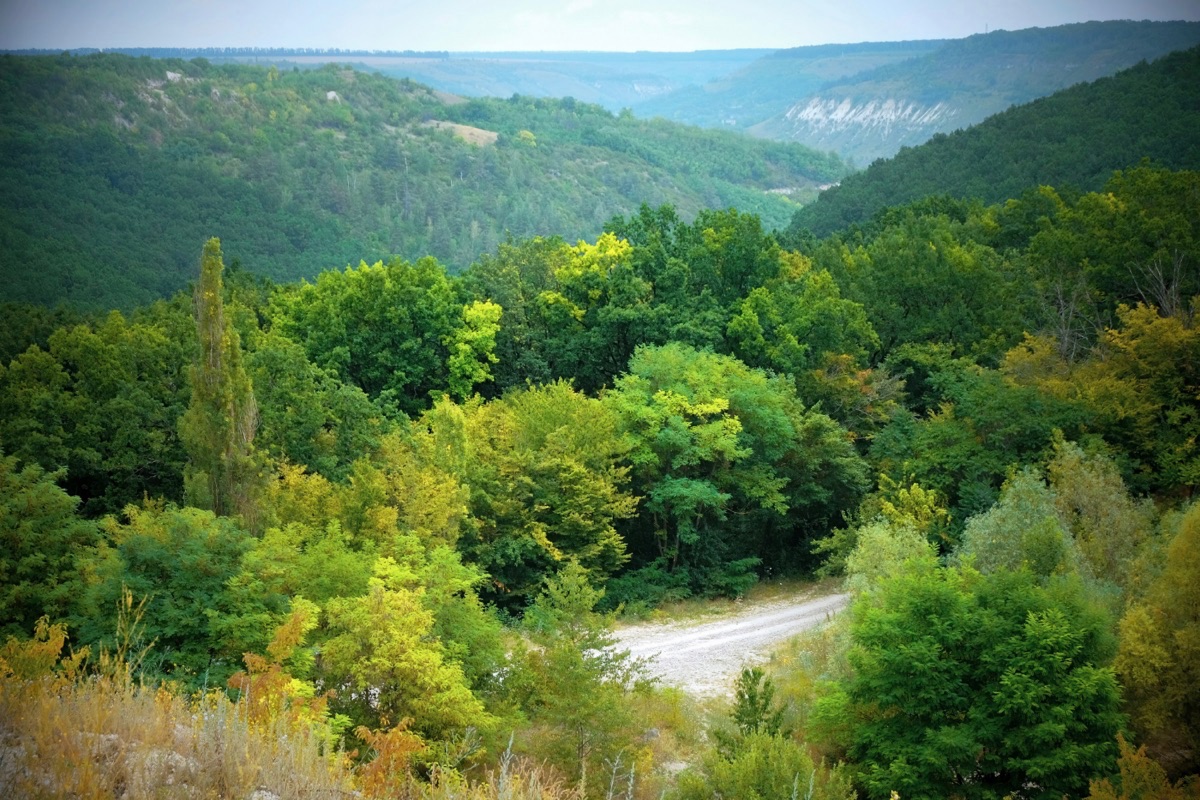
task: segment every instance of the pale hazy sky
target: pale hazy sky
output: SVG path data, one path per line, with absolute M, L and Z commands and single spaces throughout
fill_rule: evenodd
M 7 0 L 0 0 L 0 49 L 101 47 L 206 46 L 323 47 L 406 50 L 647 50 L 680 51 L 749 47 L 782 48 L 813 44 L 961 37 L 990 30 L 1050 26 L 1074 22 L 1115 19 L 1200 20 L 1200 0 L 925 0 L 919 3 L 896 0 L 649 0 L 439 0 L 415 3 L 405 0 Z

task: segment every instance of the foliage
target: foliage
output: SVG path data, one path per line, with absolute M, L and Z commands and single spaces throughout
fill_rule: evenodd
M 604 775 L 604 766 L 622 758 L 635 764 L 642 758 L 637 749 L 639 731 L 627 696 L 646 687 L 645 665 L 631 658 L 628 651 L 617 651 L 611 633 L 612 617 L 594 611 L 603 593 L 590 585 L 587 572 L 578 562 L 570 561 L 547 582 L 526 615 L 534 647 L 517 653 L 511 689 L 529 715 L 538 751 L 546 755 L 551 763 L 578 782 L 581 791 L 598 786 Z
M 71 616 L 82 644 L 112 645 L 118 632 L 119 610 L 126 592 L 146 602 L 141 638 L 142 644 L 154 643 L 153 658 L 143 665 L 149 678 L 168 677 L 194 689 L 223 685 L 235 670 L 244 652 L 263 652 L 284 609 L 277 599 L 231 589 L 228 582 L 240 571 L 243 558 L 255 540 L 232 520 L 202 509 L 154 506 L 126 508 L 124 522 L 108 517 L 102 524 L 103 539 L 97 549 L 82 556 L 80 570 L 87 582 Z
M 1086 779 L 1111 774 L 1118 726 L 1108 611 L 1124 608 L 1117 664 L 1134 730 L 1171 777 L 1195 767 L 1192 514 L 1177 511 L 1197 483 L 1196 174 L 1143 165 L 1114 175 L 1102 193 L 1037 187 L 999 206 L 939 195 L 885 211 L 869 224 L 827 239 L 773 234 L 755 213 L 647 205 L 612 219 L 595 240 L 509 239 L 458 278 L 433 259 L 392 258 L 280 287 L 222 260 L 217 239 L 206 244 L 195 294 L 100 318 L 14 307 L 0 371 L 0 632 L 26 633 L 47 613 L 34 643 L 6 646 L 7 680 L 58 657 L 68 621 L 79 644 L 101 652 L 100 673 L 202 696 L 207 687 L 237 690 L 244 724 L 319 739 L 328 755 L 344 730 L 360 748 L 359 790 L 416 796 L 661 795 L 672 779 L 653 762 L 689 760 L 696 766 L 677 783 L 684 796 L 846 795 L 851 774 L 870 795 L 1082 794 Z M 67 130 L 81 135 L 93 117 L 90 70 L 129 78 L 112 91 L 128 127 L 97 151 L 111 189 L 135 196 L 177 148 L 187 120 L 156 126 L 169 102 L 206 126 L 196 174 L 178 171 L 181 188 L 217 162 L 231 182 L 276 192 L 332 167 L 338 179 L 299 190 L 349 225 L 389 193 L 410 229 L 430 149 L 462 155 L 454 187 L 467 209 L 478 176 L 587 152 L 597 134 L 670 166 L 670 137 L 637 143 L 633 123 L 576 103 L 522 99 L 448 106 L 418 88 L 338 69 L 283 74 L 179 61 L 178 81 L 160 78 L 163 63 L 96 56 L 57 84 L 53 67 L 14 66 L 14 75 L 43 74 L 48 98 L 78 88 Z M 855 595 L 854 623 L 821 630 L 772 677 L 744 674 L 728 741 L 700 755 L 697 715 L 645 686 L 643 667 L 612 648 L 610 609 L 643 613 L 666 598 L 743 592 L 759 575 L 804 572 L 825 554 Z M 496 127 L 495 144 L 461 145 L 443 125 Z M 785 734 L 816 719 L 826 731 L 815 749 Z M 491 234 L 464 225 L 454 234 L 482 248 Z M 66 693 L 78 658 L 52 678 Z M 853 760 L 850 770 L 822 767 L 820 756 Z M 389 116 L 391 91 L 403 94 L 406 112 Z M 777 180 L 783 167 L 764 165 L 754 181 Z M 111 255 L 97 237 L 96 274 Z M 450 208 L 423 235 L 439 237 Z M 543 766 L 518 768 L 513 751 Z M 258 87 L 228 81 L 264 74 Z M 388 163 L 385 177 L 361 165 Z
M 1086 429 L 1086 416 L 1077 405 L 1029 386 L 1006 380 L 1003 374 L 982 368 L 967 358 L 951 358 L 944 347 L 906 347 L 897 353 L 892 362 L 893 371 L 906 379 L 911 411 L 896 411 L 889 425 L 877 433 L 871 444 L 871 457 L 879 470 L 895 478 L 903 476 L 944 497 L 951 515 L 952 535 L 958 533 L 967 519 L 990 508 L 1011 468 L 1044 460 L 1059 437 L 1080 438 Z
M 490 366 L 498 360 L 494 352 L 496 335 L 500 329 L 501 307 L 489 301 L 477 301 L 463 308 L 463 324 L 447 343 L 450 349 L 448 361 L 448 384 L 451 395 L 463 399 L 470 395 L 475 386 L 491 380 Z
M 55 484 L 55 475 L 46 473 L 36 465 L 21 466 L 16 457 L 0 455 L 0 636 L 18 635 L 33 629 L 38 619 L 47 616 L 57 621 L 65 619 L 79 590 L 79 561 L 83 554 L 100 540 L 95 524 L 77 517 L 78 499 L 70 496 Z
M 735 683 L 735 703 L 729 718 L 733 725 L 732 731 L 714 726 L 712 732 L 720 754 L 728 758 L 749 745 L 752 736 L 761 735 L 766 737 L 783 738 L 790 736 L 791 732 L 783 727 L 786 707 L 775 703 L 775 687 L 772 679 L 766 676 L 760 667 L 744 667 Z
M 368 396 L 407 414 L 416 414 L 428 406 L 431 397 L 447 387 L 449 343 L 453 343 L 463 325 L 462 308 L 456 303 L 451 282 L 441 266 L 429 257 L 414 263 L 399 260 L 322 273 L 314 283 L 303 282 L 274 295 L 271 314 L 276 328 L 303 346 L 310 361 L 337 373 L 341 379 L 362 389 Z
M 836 369 L 847 370 L 861 368 L 878 347 L 879 341 L 862 305 L 841 297 L 839 288 L 828 271 L 815 269 L 810 260 L 799 254 L 781 255 L 778 277 L 769 279 L 746 294 L 729 323 L 726 332 L 734 355 L 750 366 L 793 375 L 801 397 L 817 401 L 833 395 L 829 371 L 835 360 L 843 360 Z M 866 408 L 864 415 L 870 417 L 874 413 Z
M 660 558 L 667 571 L 687 573 L 692 591 L 738 593 L 754 580 L 750 571 L 760 559 L 777 566 L 792 563 L 796 550 L 856 500 L 865 480 L 865 470 L 843 430 L 828 417 L 803 407 L 789 381 L 754 370 L 731 358 L 672 344 L 662 348 L 641 348 L 605 400 L 620 416 L 631 442 L 634 488 L 644 495 L 644 512 L 630 534 L 644 561 Z
M 822 304 L 778 336 L 812 336 L 814 369 L 826 355 L 840 356 L 842 347 L 857 355 L 870 335 L 858 309 L 838 299 L 836 287 L 820 276 L 803 278 L 804 260 L 785 255 L 756 216 L 734 210 L 702 212 L 688 225 L 671 206 L 643 206 L 635 216 L 613 218 L 593 245 L 582 241 L 573 247 L 556 240 L 540 239 L 503 245 L 495 257 L 483 257 L 466 276 L 466 288 L 503 306 L 507 316 L 497 342 L 501 386 L 521 385 L 525 380 L 570 379 L 583 391 L 594 392 L 612 384 L 639 345 L 665 345 L 673 341 L 726 352 L 741 335 L 753 337 L 753 315 L 800 314 L 803 303 Z M 773 307 L 744 312 L 740 332 L 727 328 L 748 294 L 778 277 L 772 285 L 780 298 L 762 300 Z M 763 363 L 780 369 L 802 365 L 794 359 Z M 757 342 L 744 341 L 742 350 L 751 353 Z
M 309 360 L 302 346 L 284 336 L 277 330 L 255 336 L 245 360 L 246 368 L 252 382 L 259 412 L 259 424 L 255 439 L 256 448 L 275 460 L 285 460 L 335 480 L 346 479 L 354 460 L 379 448 L 381 438 L 390 427 L 377 408 L 359 387 L 342 381 L 333 370 L 323 369 Z
M 1007 481 L 996 504 L 989 510 L 968 520 L 955 559 L 961 563 L 966 563 L 986 574 L 1001 570 L 1014 571 L 1024 569 L 1039 577 L 1077 573 L 1081 566 L 1079 553 L 1074 539 L 1062 523 L 1057 513 L 1054 492 L 1048 488 L 1040 475 L 1027 468 Z
M 425 590 L 412 570 L 385 556 L 376 565 L 365 596 L 331 600 L 326 608 L 331 635 L 322 648 L 321 666 L 330 687 L 338 691 L 332 708 L 352 713 L 355 718 L 374 721 L 372 728 L 387 728 L 406 721 L 419 735 L 437 738 L 474 726 L 487 727 L 494 721 L 470 690 L 460 665 L 447 660 L 442 642 L 431 636 L 435 617 L 421 602 Z
M 715 800 L 726 797 L 746 798 L 750 800 L 770 800 L 801 797 L 825 800 L 845 800 L 856 796 L 848 776 L 842 768 L 816 764 L 802 746 L 785 737 L 763 733 L 755 733 L 748 736 L 740 748 L 733 755 L 711 755 L 699 770 L 685 772 L 680 778 L 676 796 L 681 800 Z
M 793 145 L 619 115 L 585 103 L 517 97 L 455 104 L 427 87 L 337 65 L 301 70 L 96 53 L 86 55 L 4 56 L 0 93 L 0 145 L 7 156 L 0 168 L 0 222 L 8 236 L 2 263 L 5 299 L 51 304 L 61 300 L 83 307 L 128 309 L 185 287 L 194 271 L 194 249 L 216 232 L 229 253 L 258 274 L 289 282 L 347 264 L 432 255 L 459 271 L 512 234 L 521 238 L 555 230 L 572 239 L 596 235 L 611 216 L 633 212 L 641 202 L 677 204 L 690 218 L 703 208 L 736 206 L 768 217 L 772 228 L 784 225 L 797 206 L 770 188 L 815 186 L 842 177 L 846 167 L 834 156 Z M 523 145 L 521 130 L 534 134 L 538 147 Z
M 1102 453 L 1085 453 L 1078 444 L 1062 441 L 1054 445 L 1054 457 L 1046 467 L 1058 517 L 1071 533 L 1080 555 L 1094 576 L 1114 583 L 1128 593 L 1138 593 L 1146 588 L 1150 570 L 1146 553 L 1153 534 L 1154 508 L 1147 500 L 1137 501 L 1131 496 L 1116 464 Z
M 1118 760 L 1119 776 L 1113 781 L 1107 778 L 1092 781 L 1087 800 L 1174 800 L 1186 800 L 1197 796 L 1198 787 L 1194 778 L 1172 784 L 1162 767 L 1146 754 L 1145 746 L 1135 749 L 1127 742 L 1122 734 L 1117 734 L 1121 754 Z
M 1115 735 L 1122 725 L 1117 684 L 1107 662 L 1103 618 L 1095 615 L 1078 589 L 1067 583 L 1041 587 L 1031 573 L 1000 571 L 986 577 L 971 570 L 939 569 L 899 574 L 853 605 L 851 678 L 823 699 L 818 709 L 824 729 L 847 750 L 856 778 L 869 795 L 992 797 L 1009 793 L 1050 798 L 1084 790 L 1089 770 L 1103 771 L 1116 761 Z
M 884 359 L 905 344 L 939 344 L 953 349 L 955 355 L 972 355 L 981 361 L 996 356 L 1012 344 L 1013 335 L 1028 319 L 1013 266 L 992 248 L 977 241 L 957 223 L 939 214 L 903 215 L 874 234 L 866 244 L 838 252 L 827 244 L 816 253 L 818 265 L 828 263 L 834 274 L 842 278 L 848 298 L 860 302 L 878 337 L 879 354 Z
M 285 718 L 292 727 L 300 728 L 306 725 L 311 733 L 326 737 L 326 746 L 332 746 L 340 721 L 331 719 L 327 709 L 328 694 L 318 697 L 312 684 L 288 672 L 284 663 L 292 661 L 303 670 L 310 666 L 311 659 L 297 656 L 296 652 L 317 623 L 318 607 L 298 597 L 294 602 L 291 614 L 275 631 L 265 656 L 250 652 L 244 655 L 245 671 L 237 673 L 229 679 L 229 687 L 240 693 L 248 722 L 253 725 L 268 727 Z
M 1118 306 L 1116 325 L 1105 330 L 1094 350 L 1074 364 L 1065 360 L 1047 339 L 1031 338 L 1007 355 L 1003 369 L 1017 385 L 1038 389 L 1043 397 L 1092 415 L 1094 428 L 1121 451 L 1133 489 L 1162 491 L 1169 486 L 1190 485 L 1200 463 L 1193 434 L 1198 416 L 1190 389 L 1198 383 L 1193 365 L 1200 337 L 1182 316 L 1164 317 L 1153 307 L 1140 305 L 1136 308 Z
M 1200 543 L 1200 511 L 1194 504 L 1182 518 L 1166 552 L 1161 574 L 1152 582 L 1145 597 L 1129 606 L 1120 623 L 1120 646 L 1116 666 L 1133 711 L 1131 719 L 1153 755 L 1171 774 L 1178 775 L 1195 772 L 1200 762 L 1200 725 L 1197 670 L 1200 659 L 1200 618 L 1197 594 L 1200 589 L 1200 560 L 1196 557 Z
M 928 571 L 936 564 L 936 550 L 923 533 L 910 525 L 882 520 L 877 520 L 858 529 L 855 533 L 855 546 L 845 559 L 846 584 L 848 589 L 857 594 L 867 593 L 876 589 L 881 582 L 902 573 Z
M 936 491 L 927 490 L 915 482 L 905 485 L 882 474 L 877 480 L 878 488 L 864 498 L 851 524 L 844 528 L 833 530 L 829 536 L 814 543 L 813 552 L 824 556 L 824 562 L 819 571 L 822 575 L 834 575 L 848 572 L 848 561 L 852 552 L 856 550 L 861 533 L 868 528 L 877 528 L 885 550 L 892 550 L 898 545 L 905 551 L 909 547 L 903 540 L 911 539 L 910 532 L 924 537 L 928 542 L 940 547 L 947 544 L 951 519 L 942 499 Z M 867 555 L 861 562 L 866 571 L 872 571 L 872 555 Z
M 195 289 L 196 326 L 200 347 L 191 375 L 192 398 L 187 410 L 180 419 L 180 435 L 190 458 L 184 477 L 186 496 L 191 505 L 212 510 L 219 516 L 239 514 L 250 524 L 254 524 L 257 483 L 254 473 L 261 469 L 252 446 L 258 423 L 258 409 L 250 380 L 243 366 L 239 334 L 225 319 L 222 277 L 224 268 L 219 240 L 214 238 L 206 242 L 201 260 L 201 273 Z
M 509 610 L 520 610 L 539 591 L 542 581 L 571 559 L 578 561 L 599 586 L 628 559 L 625 543 L 614 526 L 634 513 L 637 500 L 627 492 L 628 469 L 622 462 L 628 447 L 620 438 L 614 413 L 599 401 L 585 396 L 563 381 L 508 393 L 502 399 L 485 404 L 475 401 L 459 406 L 443 400 L 421 419 L 417 447 L 428 463 L 446 471 L 469 488 L 471 520 L 465 525 L 459 547 L 467 559 L 485 569 L 490 579 L 485 595 Z
M 144 316 L 158 319 L 128 320 L 117 311 L 92 324 L 73 324 L 53 330 L 46 338 L 46 350 L 35 343 L 0 370 L 0 439 L 9 453 L 49 471 L 67 469 L 60 479 L 68 492 L 81 498 L 81 513 L 92 518 L 115 512 L 148 496 L 182 500 L 182 471 L 186 457 L 178 429 L 178 419 L 185 409 L 190 395 L 186 372 L 196 343 L 183 314 L 160 306 Z M 182 330 L 170 329 L 180 323 Z

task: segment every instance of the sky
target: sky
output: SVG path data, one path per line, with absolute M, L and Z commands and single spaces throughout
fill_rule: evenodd
M 506 50 L 681 51 L 750 47 L 775 49 L 817 44 L 962 37 L 991 30 L 1042 27 L 1092 20 L 1133 19 L 1200 21 L 1200 0 L 925 0 L 916 3 L 903 0 L 581 0 L 338 0 L 0 0 L 0 49 L 106 47 L 195 47 L 228 46 L 299 47 L 388 50 L 500 51 Z

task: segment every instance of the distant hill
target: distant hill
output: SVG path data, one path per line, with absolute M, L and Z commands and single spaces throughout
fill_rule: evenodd
M 282 69 L 318 67 L 327 64 L 348 64 L 364 71 L 375 71 L 393 78 L 408 78 L 442 91 L 466 96 L 509 98 L 516 94 L 536 97 L 571 98 L 617 111 L 676 90 L 722 77 L 774 51 L 767 49 L 738 49 L 685 52 L 496 52 L 386 51 L 304 48 L 209 47 L 205 48 L 112 48 L 105 52 L 157 58 L 205 59 L 213 63 L 245 63 L 260 66 L 276 65 Z M 57 55 L 59 51 L 14 51 L 26 55 Z M 87 55 L 100 51 L 88 48 L 71 51 L 75 55 Z
M 931 53 L 866 71 L 797 98 L 789 106 L 749 129 L 756 136 L 802 143 L 820 150 L 833 151 L 861 166 L 897 153 L 901 147 L 921 144 L 936 134 L 965 128 L 1015 104 L 1025 103 L 1069 86 L 1107 76 L 1137 63 L 1200 44 L 1200 22 L 1123 22 L 1086 23 L 1015 31 L 998 31 L 950 41 Z
M 945 40 L 821 45 L 781 50 L 764 56 L 730 74 L 714 78 L 707 83 L 692 85 L 645 100 L 631 108 L 640 116 L 656 117 L 707 127 L 746 129 L 791 107 L 798 99 L 818 91 L 826 85 L 879 67 L 930 53 L 944 44 Z
M 941 133 L 920 147 L 906 148 L 892 159 L 877 161 L 864 171 L 850 176 L 838 186 L 822 192 L 817 201 L 796 212 L 792 229 L 809 229 L 821 237 L 853 223 L 863 223 L 884 208 L 933 195 L 974 198 L 993 203 L 1016 197 L 1028 188 L 1043 185 L 1098 191 L 1114 170 L 1126 168 L 1145 158 L 1170 169 L 1200 169 L 1200 46 L 1133 67 L 1114 76 L 1066 89 L 1053 95 L 1000 113 L 973 127 L 947 135 Z
M 595 236 L 610 217 L 634 212 L 640 204 L 672 203 L 687 217 L 706 207 L 735 207 L 761 214 L 768 226 L 785 226 L 797 207 L 788 196 L 815 196 L 817 186 L 841 179 L 847 170 L 838 159 L 796 146 L 636 118 L 572 100 L 463 100 L 420 85 L 337 66 L 296 71 L 243 65 L 97 54 L 86 57 L 0 55 L 0 299 L 127 308 L 182 288 L 194 276 L 201 245 L 209 236 L 221 236 L 226 255 L 254 272 L 282 281 L 396 254 L 412 259 L 431 254 L 458 270 L 511 235 L 561 234 L 568 238 Z
M 772 51 L 761 49 L 738 49 L 672 53 L 647 52 L 625 53 L 555 52 L 533 53 L 453 53 L 444 59 L 394 61 L 377 58 L 354 59 L 355 63 L 393 77 L 408 77 L 438 89 L 467 96 L 508 98 L 515 94 L 555 98 L 571 97 L 579 101 L 598 104 L 615 112 L 692 84 L 705 82 L 732 72 Z

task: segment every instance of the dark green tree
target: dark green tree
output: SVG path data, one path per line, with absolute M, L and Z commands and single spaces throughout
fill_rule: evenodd
M 0 438 L 8 452 L 49 471 L 67 470 L 59 479 L 64 489 L 81 500 L 80 513 L 91 518 L 115 512 L 148 496 L 179 500 L 182 492 L 181 472 L 185 456 L 178 432 L 178 420 L 188 401 L 186 374 L 194 344 L 176 336 L 156 320 L 130 321 L 116 311 L 95 322 L 59 328 L 47 336 L 46 350 L 34 345 L 0 371 Z
M 464 326 L 464 310 L 443 267 L 430 257 L 411 263 L 400 259 L 322 273 L 315 282 L 291 286 L 275 295 L 272 320 L 282 334 L 302 345 L 310 361 L 337 374 L 343 380 L 358 387 L 384 407 L 408 414 L 417 414 L 429 407 L 432 398 L 449 387 L 448 359 L 455 332 Z
M 255 538 L 229 518 L 217 517 L 211 511 L 192 508 L 129 506 L 124 521 L 109 517 L 103 524 L 104 543 L 87 556 L 82 568 L 90 582 L 78 599 L 74 622 L 82 644 L 112 646 L 117 628 L 117 607 L 127 589 L 136 601 L 146 600 L 141 644 L 154 646 L 144 665 L 153 678 L 168 677 L 194 688 L 221 686 L 241 665 L 244 652 L 263 653 L 288 607 L 279 595 L 260 596 L 231 585 L 231 581 L 241 570 L 244 555 L 254 547 Z
M 251 520 L 259 465 L 253 445 L 258 422 L 258 411 L 250 379 L 243 367 L 239 335 L 226 320 L 222 280 L 223 264 L 219 239 L 213 238 L 205 244 L 201 261 L 201 274 L 195 289 L 196 330 L 200 345 L 198 358 L 192 369 L 192 400 L 180 421 L 180 433 L 190 458 L 185 477 L 187 500 L 194 506 L 210 509 L 221 516 L 237 513 Z
M 260 425 L 255 439 L 255 446 L 274 459 L 285 459 L 333 479 L 345 479 L 354 460 L 374 450 L 389 426 L 370 399 L 356 386 L 343 382 L 332 370 L 322 369 L 308 360 L 302 347 L 275 331 L 255 337 L 252 350 L 246 355 L 246 367 L 251 377 L 259 410 Z
M 15 457 L 0 455 L 0 636 L 28 636 L 40 617 L 48 616 L 54 621 L 65 620 L 82 585 L 78 560 L 100 540 L 96 523 L 76 517 L 78 499 L 70 496 L 55 483 L 55 474 L 45 472 L 36 465 L 21 466 Z

